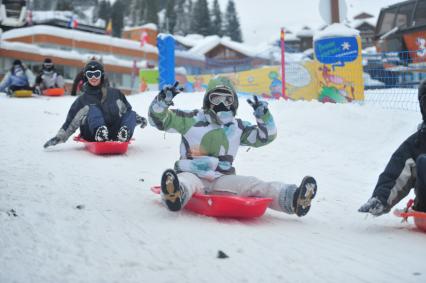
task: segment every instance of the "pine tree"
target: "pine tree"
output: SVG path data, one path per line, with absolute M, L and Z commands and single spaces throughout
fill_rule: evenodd
M 214 0 L 213 4 L 212 13 L 212 34 L 215 34 L 219 36 L 223 36 L 222 18 L 222 14 L 220 8 L 218 0 Z
M 191 30 L 196 33 L 206 36 L 211 34 L 211 26 L 210 15 L 207 3 L 207 0 L 197 0 L 194 7 L 192 15 Z
M 174 33 L 177 19 L 177 15 L 175 9 L 175 0 L 168 0 L 166 9 L 165 18 L 163 24 L 163 31 L 172 34 Z
M 235 7 L 234 1 L 233 0 L 229 0 L 225 16 L 225 30 L 224 35 L 228 36 L 233 40 L 238 42 L 242 42 L 242 36 L 239 22 Z
M 73 11 L 73 5 L 72 0 L 62 0 L 57 3 L 56 8 L 55 10 L 62 11 Z
M 56 3 L 51 1 L 52 0 L 34 0 L 33 3 L 33 10 L 43 10 L 41 11 L 48 10 L 53 10 L 55 6 Z
M 153 23 L 157 25 L 157 27 L 159 22 L 158 19 L 158 4 L 157 0 L 145 0 L 146 6 L 146 14 L 143 15 L 145 15 L 144 20 L 145 23 Z
M 124 26 L 124 9 L 125 11 L 124 5 L 121 0 L 116 0 L 112 7 L 111 17 L 112 25 L 112 35 L 115 37 L 121 37 L 121 33 Z
M 99 18 L 105 21 L 105 25 L 107 25 L 111 17 L 111 7 L 110 2 L 105 0 L 101 0 L 99 4 L 98 17 Z

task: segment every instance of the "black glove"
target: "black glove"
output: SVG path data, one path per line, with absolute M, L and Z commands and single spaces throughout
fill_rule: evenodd
M 137 113 L 136 116 L 136 124 L 141 126 L 139 127 L 142 128 L 143 128 L 147 126 L 147 119 L 143 117 L 138 115 Z
M 359 212 L 366 213 L 370 213 L 375 216 L 379 216 L 383 214 L 388 212 L 386 209 L 385 205 L 377 198 L 375 197 L 371 197 L 367 202 L 358 209 Z
M 56 136 L 52 138 L 45 143 L 43 147 L 46 148 L 50 146 L 54 146 L 61 142 L 61 140 L 57 137 Z
M 257 117 L 261 117 L 267 113 L 268 109 L 268 103 L 265 101 L 260 101 L 257 96 L 253 95 L 253 101 L 249 99 L 247 99 L 247 102 L 253 107 L 254 111 L 254 116 Z
M 178 87 L 179 83 L 180 82 L 176 81 L 173 86 L 169 85 L 165 85 L 160 92 L 158 96 L 158 99 L 163 101 L 168 105 L 173 105 L 173 103 L 172 101 L 175 96 L 182 91 L 183 91 L 183 88 L 182 87 Z

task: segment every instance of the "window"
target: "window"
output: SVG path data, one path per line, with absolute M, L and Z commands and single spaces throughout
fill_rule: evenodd
M 418 1 L 415 11 L 413 22 L 414 26 L 417 26 L 426 25 L 426 1 Z
M 397 8 L 393 8 L 385 12 L 384 13 L 381 19 L 380 25 L 379 28 L 379 34 L 383 34 L 391 30 L 394 26 L 393 26 L 396 14 Z
M 398 13 L 396 17 L 396 26 L 400 28 L 406 28 L 411 26 L 411 17 L 415 2 L 404 5 L 401 5 L 399 8 Z

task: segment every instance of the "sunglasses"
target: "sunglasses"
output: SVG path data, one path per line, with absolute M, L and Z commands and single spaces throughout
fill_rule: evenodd
M 219 93 L 213 92 L 209 94 L 209 99 L 210 103 L 214 105 L 218 105 L 221 103 L 223 103 L 226 107 L 231 106 L 234 102 L 234 97 L 232 94 L 228 93 Z
M 86 71 L 86 73 L 85 74 L 88 79 L 90 79 L 94 78 L 99 79 L 101 77 L 102 73 L 102 71 L 100 70 L 97 70 L 93 71 Z
M 43 66 L 46 67 L 53 67 L 53 63 L 43 63 Z

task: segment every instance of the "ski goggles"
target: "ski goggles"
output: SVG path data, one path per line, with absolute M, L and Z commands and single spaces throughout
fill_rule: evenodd
M 42 66 L 46 68 L 52 68 L 53 67 L 53 63 L 43 63 Z
M 229 93 L 219 92 L 213 92 L 209 94 L 209 99 L 210 103 L 214 105 L 218 105 L 221 103 L 223 103 L 226 107 L 231 106 L 234 102 L 234 98 L 233 94 Z
M 86 72 L 85 74 L 88 79 L 90 79 L 94 78 L 99 79 L 101 77 L 102 73 L 102 71 L 101 70 L 89 71 L 91 70 L 87 71 Z

